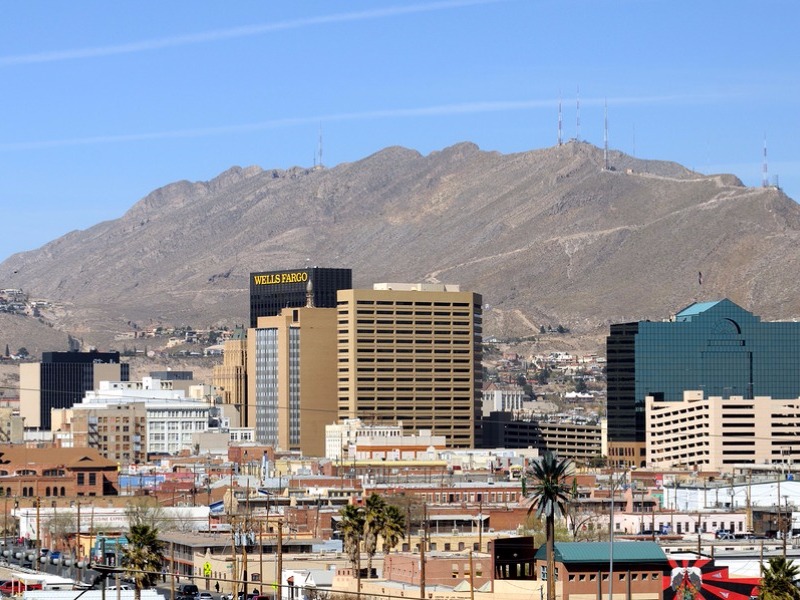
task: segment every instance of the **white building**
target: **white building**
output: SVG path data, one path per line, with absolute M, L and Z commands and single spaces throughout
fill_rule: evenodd
M 187 399 L 183 390 L 173 389 L 172 382 L 146 377 L 139 381 L 101 381 L 97 390 L 87 392 L 82 402 L 73 406 L 73 411 L 89 410 L 94 411 L 125 404 L 140 404 L 144 406 L 146 417 L 145 445 L 148 453 L 154 452 L 174 454 L 193 448 L 193 434 L 207 431 L 211 405 L 199 400 Z
M 491 412 L 513 412 L 522 410 L 524 401 L 526 397 L 525 391 L 521 386 L 514 384 L 505 384 L 492 382 L 483 389 L 482 410 L 483 417 L 489 417 Z

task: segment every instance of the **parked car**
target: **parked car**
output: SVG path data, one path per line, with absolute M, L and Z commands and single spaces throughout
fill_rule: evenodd
M 15 579 L 5 580 L 0 586 L 0 594 L 7 596 L 19 594 L 28 590 L 42 590 L 42 583 L 28 583 Z
M 199 589 L 197 585 L 188 583 L 178 585 L 176 591 L 176 598 L 179 600 L 197 600 L 199 593 Z
M 206 591 L 201 591 L 198 596 L 198 600 L 213 600 L 213 596 L 210 592 Z
M 720 529 L 715 532 L 715 538 L 722 540 L 729 540 L 734 539 L 733 532 L 727 529 Z

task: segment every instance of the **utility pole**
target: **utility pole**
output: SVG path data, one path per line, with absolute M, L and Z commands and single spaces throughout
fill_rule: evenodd
M 81 525 L 80 506 L 80 502 L 77 502 L 76 536 L 77 543 L 76 554 L 76 562 L 80 562 L 82 553 L 81 538 Z
M 237 520 L 232 517 L 228 517 L 231 524 L 232 544 L 232 584 L 233 582 L 232 598 L 235 600 L 238 598 L 239 584 L 239 577 L 236 544 L 236 532 Z
M 478 541 L 478 551 L 482 553 L 482 536 L 483 526 L 482 503 L 482 498 L 479 504 L 479 518 Z M 471 558 L 471 553 L 470 556 Z
M 282 589 L 282 567 L 283 563 L 282 552 L 282 521 L 280 518 L 278 521 L 277 546 L 276 579 L 275 585 L 277 594 L 280 594 Z M 360 584 L 359 586 L 359 595 L 360 593 Z
M 787 539 L 791 529 L 791 524 L 787 528 L 786 517 L 781 520 L 782 542 L 782 555 L 784 559 L 786 558 L 787 546 Z M 788 496 L 784 496 L 785 506 L 785 513 L 788 517 L 789 521 L 791 522 L 791 512 L 789 512 L 788 501 Z M 779 504 L 780 502 L 780 496 L 779 498 Z
M 609 600 L 613 600 L 613 588 L 614 566 L 613 560 L 614 540 L 614 506 L 615 484 L 615 471 L 612 463 L 611 474 L 611 483 L 610 488 L 611 492 L 610 513 L 609 536 L 609 575 L 608 598 Z M 555 577 L 555 574 L 548 573 L 548 577 Z M 553 584 L 555 584 L 555 579 L 553 579 Z
M 175 600 L 175 589 L 176 585 L 175 578 L 175 555 L 174 542 L 170 540 L 170 579 L 171 583 L 170 590 L 170 600 Z
M 474 551 L 470 550 L 469 555 L 470 580 L 470 600 L 475 600 L 474 589 L 474 571 L 473 556 L 473 552 Z
M 40 516 L 40 503 L 41 499 L 37 495 L 36 500 L 36 553 L 34 559 L 35 566 L 35 570 L 38 571 L 39 569 L 39 559 L 41 552 L 41 539 Z
M 426 598 L 426 567 L 425 552 L 427 541 L 427 505 L 423 503 L 423 519 L 420 540 L 420 598 L 423 600 Z

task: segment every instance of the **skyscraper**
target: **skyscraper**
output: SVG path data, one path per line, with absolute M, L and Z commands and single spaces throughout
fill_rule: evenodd
M 43 352 L 41 363 L 24 363 L 20 365 L 20 413 L 25 419 L 25 427 L 49 430 L 51 422 L 50 410 L 54 408 L 68 408 L 82 401 L 86 392 L 97 388 L 101 380 L 120 381 L 129 381 L 129 364 L 120 362 L 120 356 L 118 352 L 103 353 L 95 351 L 90 352 Z
M 336 291 L 352 288 L 352 270 L 344 268 L 327 268 L 312 267 L 301 269 L 251 273 L 250 278 L 250 328 L 256 327 L 258 318 L 264 316 L 276 316 L 285 308 L 302 307 L 306 305 L 307 284 L 311 282 L 313 286 L 313 306 L 320 308 L 336 308 Z
M 257 327 L 249 330 L 247 337 L 247 398 L 246 425 L 255 428 L 256 440 L 260 443 L 272 445 L 279 449 L 300 451 L 307 456 L 323 456 L 325 452 L 325 426 L 336 419 L 336 310 L 332 308 L 315 308 L 309 298 L 307 307 L 285 309 L 277 316 L 259 318 Z
M 475 428 L 480 416 L 482 336 L 482 297 L 477 293 L 460 291 L 457 285 L 420 284 L 376 284 L 373 289 L 345 290 L 339 292 L 337 327 L 338 415 L 340 420 L 358 418 L 368 423 L 394 423 L 400 421 L 410 431 L 424 429 L 445 437 L 449 447 L 466 448 L 479 446 L 481 433 Z
M 656 322 L 645 321 L 612 325 L 607 341 L 608 433 L 610 459 L 617 465 L 643 466 L 646 457 L 645 398 L 651 395 L 655 400 L 681 401 L 686 390 L 701 391 L 706 398 L 739 396 L 748 399 L 758 396 L 777 398 L 797 398 L 800 394 L 800 322 L 766 322 L 727 299 L 716 301 L 695 303 L 680 311 L 668 321 Z

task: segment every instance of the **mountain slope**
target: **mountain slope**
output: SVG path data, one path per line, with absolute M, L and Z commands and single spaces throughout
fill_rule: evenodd
M 512 155 L 484 152 L 466 142 L 426 156 L 404 148 L 388 148 L 362 160 L 328 169 L 264 170 L 258 167 L 232 168 L 209 182 L 179 182 L 160 188 L 135 204 L 122 218 L 68 234 L 34 251 L 16 254 L 0 265 L 0 287 L 21 287 L 33 295 L 61 302 L 64 309 L 57 326 L 88 341 L 128 330 L 128 321 L 196 325 L 247 322 L 249 272 L 307 265 L 352 267 L 356 286 L 368 286 L 377 281 L 443 281 L 482 293 L 488 306 L 485 333 L 525 335 L 537 331 L 540 324 L 563 324 L 577 331 L 601 333 L 609 322 L 668 316 L 697 298 L 727 297 L 767 319 L 789 318 L 800 314 L 800 286 L 792 267 L 797 264 L 800 208 L 779 190 L 745 188 L 733 175 L 701 176 L 674 163 L 638 160 L 619 153 L 610 153 L 612 171 L 603 171 L 603 151 L 588 144 L 576 143 Z

